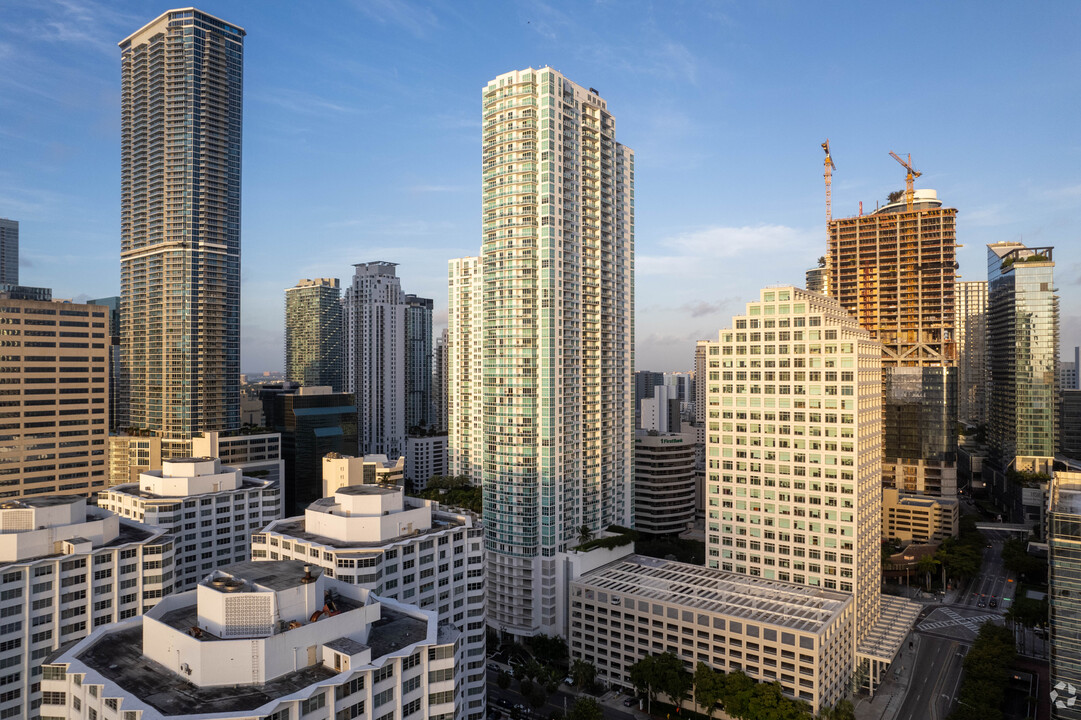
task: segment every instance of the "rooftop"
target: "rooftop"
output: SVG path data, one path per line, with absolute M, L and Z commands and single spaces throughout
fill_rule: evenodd
M 211 495 L 216 492 L 200 493 L 196 495 L 186 496 L 161 495 L 140 490 L 139 483 L 126 483 L 106 488 L 101 492 L 115 492 L 148 499 L 154 499 L 180 501 L 189 497 L 195 497 L 200 494 Z M 242 476 L 238 491 L 262 488 L 277 482 Z M 236 492 L 234 491 L 216 491 L 220 492 Z
M 73 504 L 80 501 L 85 501 L 84 497 L 72 495 L 65 496 L 49 495 L 43 496 L 27 497 L 0 502 L 0 510 L 13 509 L 24 509 L 50 507 Z
M 400 494 L 403 490 L 399 487 L 395 486 L 377 485 L 366 484 L 364 485 L 353 485 L 345 486 L 336 490 L 335 493 L 339 493 L 347 495 L 393 495 Z M 333 498 L 323 498 L 312 504 L 316 504 L 325 501 L 327 501 L 323 504 L 334 504 Z
M 700 566 L 636 555 L 632 555 L 582 576 L 576 582 L 589 588 L 636 598 L 646 598 L 679 605 L 686 608 L 713 612 L 812 633 L 819 633 L 853 600 L 849 594 L 835 591 L 774 581 Z
M 235 563 L 219 568 L 220 573 L 275 591 L 285 590 L 302 584 L 302 580 L 309 571 L 313 578 L 322 574 L 323 569 L 298 560 L 279 560 L 262 562 L 244 561 Z
M 212 707 L 215 713 L 241 712 L 253 710 L 274 700 L 294 693 L 316 683 L 323 683 L 336 676 L 335 672 L 319 663 L 282 676 L 262 685 L 246 686 L 198 687 L 181 676 L 143 655 L 142 621 L 106 634 L 76 657 L 90 668 L 165 715 L 179 715 L 203 712 Z
M 306 531 L 306 522 L 304 517 L 297 517 L 276 521 L 262 532 L 281 535 L 308 542 L 312 542 L 334 548 L 355 548 L 359 549 L 374 548 L 381 548 L 391 543 L 428 534 L 440 532 L 459 527 L 464 527 L 464 522 L 451 520 L 444 516 L 438 519 L 433 515 L 431 528 L 427 530 L 419 530 L 407 535 L 402 535 L 386 541 L 351 541 L 332 538 Z
M 384 604 L 381 609 L 382 617 L 373 624 L 368 640 L 368 644 L 372 651 L 373 662 L 378 658 L 395 652 L 415 643 L 425 641 L 427 637 L 428 624 L 425 620 L 407 615 Z
M 136 543 L 144 542 L 155 536 L 164 534 L 165 530 L 152 526 L 142 526 L 120 518 L 119 531 L 117 537 L 110 541 L 94 548 L 94 551 Z M 65 554 L 57 552 L 8 562 L 0 563 L 0 568 L 6 568 L 10 566 L 30 564 L 47 558 L 60 557 Z M 88 509 L 88 520 L 101 519 L 98 517 L 91 517 L 90 512 L 95 509 Z M 78 542 L 79 538 L 71 538 L 70 542 Z

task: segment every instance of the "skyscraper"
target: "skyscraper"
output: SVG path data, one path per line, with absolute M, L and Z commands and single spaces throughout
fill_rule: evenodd
M 955 325 L 956 209 L 943 207 L 934 190 L 918 190 L 911 205 L 903 198 L 869 214 L 833 220 L 829 225 L 828 290 L 883 346 L 884 450 L 883 483 L 903 491 L 947 496 L 956 494 L 956 445 L 954 436 L 957 413 L 957 381 Z
M 432 392 L 432 401 L 433 423 L 437 432 L 446 432 L 448 425 L 448 382 L 449 336 L 448 331 L 446 327 L 435 341 L 433 352 Z
M 302 279 L 294 287 L 286 290 L 285 321 L 285 363 L 286 379 L 307 386 L 329 386 L 333 392 L 340 392 L 342 387 L 342 309 L 340 297 L 339 280 L 335 278 Z
M 483 314 L 484 286 L 479 257 L 460 258 L 449 261 L 447 353 L 448 472 L 452 476 L 466 476 L 476 483 L 482 482 L 483 420 Z
M 489 626 L 516 636 L 558 633 L 557 553 L 577 546 L 581 527 L 596 532 L 612 524 L 632 523 L 633 426 L 634 178 L 634 152 L 615 141 L 615 120 L 596 90 L 580 87 L 549 67 L 504 73 L 483 88 L 483 236 L 480 261 L 482 314 L 472 329 L 482 334 L 483 355 L 472 369 L 470 403 L 481 392 L 481 416 L 464 419 L 459 411 L 471 406 L 454 398 L 451 408 L 451 462 L 462 462 L 464 443 L 480 461 L 488 564 Z M 466 320 L 451 312 L 452 365 L 462 360 L 454 345 Z
M 1003 242 L 988 245 L 988 291 L 987 344 L 989 376 L 988 437 L 993 469 L 1004 474 L 1008 469 L 1049 473 L 1053 462 L 1057 432 L 1056 404 L 1058 395 L 1059 305 L 1054 285 L 1053 247 L 1029 248 L 1020 243 Z
M 18 221 L 0 218 L 0 284 L 18 285 L 19 281 L 19 225 Z
M 707 566 L 741 574 L 851 593 L 854 598 L 854 636 L 857 660 L 866 667 L 872 683 L 877 681 L 894 656 L 918 608 L 880 595 L 881 575 L 882 347 L 834 298 L 796 288 L 768 288 L 708 347 L 711 373 L 707 395 Z
M 168 437 L 187 438 L 199 431 L 239 428 L 240 202 L 244 30 L 193 8 L 168 11 L 122 41 L 121 236 L 121 330 L 124 366 L 129 390 L 129 422 L 133 427 L 161 431 Z
M 967 281 L 956 283 L 957 309 L 957 337 L 959 376 L 958 415 L 960 420 L 978 425 L 986 423 L 986 395 L 987 391 L 986 340 L 987 281 Z
M 408 433 L 414 428 L 428 428 L 433 425 L 432 412 L 432 354 L 433 350 L 432 323 L 433 300 L 409 294 L 405 296 L 405 402 L 405 426 Z
M 1076 698 L 1077 693 L 1058 686 L 1062 682 L 1076 687 L 1081 685 L 1081 473 L 1060 471 L 1055 473 L 1050 492 L 1048 534 L 1050 626 L 1050 648 L 1051 688 L 1057 691 L 1055 706 L 1052 711 L 1053 717 L 1063 720 L 1081 720 L 1081 706 L 1068 703 Z
M 395 269 L 396 263 L 379 261 L 356 264 L 352 285 L 346 291 L 343 300 L 343 338 L 345 342 L 344 360 L 346 392 L 353 393 L 358 407 L 359 454 L 384 454 L 396 459 L 405 449 L 405 301 Z

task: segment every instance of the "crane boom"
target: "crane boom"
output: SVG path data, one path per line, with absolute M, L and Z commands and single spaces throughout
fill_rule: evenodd
M 889 154 L 907 170 L 905 196 L 907 209 L 911 209 L 914 197 L 914 188 L 913 183 L 914 179 L 920 177 L 922 173 L 914 169 L 911 164 L 911 154 L 908 154 L 908 158 L 907 162 L 891 150 Z

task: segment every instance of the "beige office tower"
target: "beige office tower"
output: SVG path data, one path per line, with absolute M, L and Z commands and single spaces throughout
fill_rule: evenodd
M 164 433 L 166 454 L 173 447 L 168 438 L 186 439 L 201 431 L 239 428 L 240 219 L 243 29 L 192 8 L 168 11 L 120 43 L 122 67 L 121 186 L 121 344 L 130 400 L 127 426 Z
M 468 431 L 456 425 L 452 407 L 451 456 L 460 457 L 464 442 L 480 455 L 488 561 L 489 626 L 516 637 L 562 633 L 559 617 L 565 600 L 556 589 L 557 554 L 577 545 L 582 526 L 595 533 L 611 525 L 632 523 L 633 428 L 634 152 L 615 141 L 615 121 L 597 90 L 580 87 L 549 67 L 502 74 L 483 88 L 483 242 L 479 262 L 483 295 L 479 325 L 483 354 L 470 382 L 470 391 L 482 393 L 481 415 L 470 417 Z M 450 317 L 451 361 L 457 360 L 454 347 L 462 322 L 453 311 Z
M 0 412 L 0 497 L 79 494 L 85 496 L 107 486 L 106 457 L 109 409 L 109 378 L 108 309 L 101 306 L 63 302 L 11 299 L 11 293 L 0 293 Z
M 742 574 L 852 593 L 855 602 L 854 635 L 858 660 L 867 661 L 870 677 L 877 678 L 887 667 L 907 628 L 897 621 L 895 633 L 882 623 L 883 609 L 889 622 L 908 615 L 880 596 L 881 485 L 882 445 L 881 346 L 833 298 L 792 287 L 766 288 L 709 348 L 709 387 L 707 391 L 707 566 Z
M 957 337 L 959 376 L 958 401 L 958 417 L 961 421 L 978 425 L 987 423 L 987 364 L 987 300 L 988 286 L 987 281 L 966 281 L 956 283 L 957 311 Z
M 454 259 L 449 262 L 447 353 L 448 463 L 450 476 L 466 476 L 479 484 L 481 476 L 483 439 L 482 435 L 483 393 L 483 279 L 479 257 Z
M 883 485 L 905 492 L 947 497 L 956 495 L 957 360 L 955 331 L 956 209 L 943 207 L 934 190 L 917 190 L 910 204 L 903 198 L 869 214 L 832 220 L 829 226 L 828 291 L 883 345 Z

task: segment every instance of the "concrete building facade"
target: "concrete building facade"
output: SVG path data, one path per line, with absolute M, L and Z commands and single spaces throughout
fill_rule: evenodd
M 696 489 L 696 467 L 697 434 L 693 430 L 685 433 L 669 432 L 658 433 L 638 429 L 635 438 L 635 465 L 634 504 L 635 530 L 652 535 L 677 535 L 693 526 L 696 513 L 695 493 Z
M 451 476 L 465 476 L 477 484 L 482 476 L 483 426 L 483 334 L 484 294 L 483 275 L 479 258 L 472 257 L 449 260 L 449 278 L 447 364 L 448 457 Z
M 295 286 L 285 291 L 285 379 L 307 386 L 327 386 L 334 392 L 341 392 L 343 385 L 342 309 L 340 283 L 337 278 L 301 279 Z
M 113 486 L 97 495 L 98 505 L 136 523 L 163 528 L 175 537 L 175 588 L 178 593 L 190 590 L 213 569 L 249 558 L 251 533 L 282 516 L 282 499 L 278 482 L 244 477 L 239 469 L 222 465 L 218 458 L 199 457 L 165 460 L 161 470 L 141 473 L 138 483 Z
M 354 395 L 358 408 L 359 452 L 363 454 L 378 453 L 396 457 L 404 451 L 406 390 L 405 361 L 406 338 L 405 329 L 405 298 L 395 269 L 396 263 L 378 261 L 356 264 L 354 278 L 343 299 L 343 320 L 345 347 L 345 391 Z
M 882 513 L 883 521 L 882 536 L 884 540 L 898 541 L 903 545 L 914 543 L 937 543 L 947 538 L 956 536 L 959 531 L 960 517 L 960 502 L 955 498 L 947 498 L 902 494 L 895 488 L 883 488 Z
M 87 495 L 105 486 L 109 409 L 109 356 L 107 308 L 96 305 L 15 299 L 0 296 L 0 439 L 0 497 L 67 494 Z
M 1067 705 L 1071 693 L 1059 686 L 1061 682 L 1081 689 L 1081 472 L 1055 472 L 1050 491 L 1049 506 L 1048 542 L 1050 622 L 1051 676 L 1051 689 L 1058 690 L 1061 702 L 1053 702 L 1052 715 L 1057 720 L 1081 720 L 1081 704 Z
M 329 453 L 322 459 L 323 497 L 329 497 L 342 488 L 350 486 L 369 485 L 380 485 L 390 487 L 403 487 L 406 456 L 400 456 L 393 462 L 384 455 L 375 454 L 357 457 L 335 453 Z
M 4 676 L 0 680 L 0 716 L 24 718 L 37 716 L 43 660 L 62 646 L 85 637 L 95 628 L 139 615 L 152 607 L 173 590 L 173 541 L 163 529 L 136 525 L 110 512 L 87 505 L 85 498 L 70 496 L 40 496 L 0 503 L 0 643 Z
M 163 431 L 167 436 L 185 439 L 204 430 L 230 430 L 239 427 L 241 163 L 244 29 L 194 9 L 169 10 L 121 42 L 121 330 L 124 372 L 128 380 L 128 423 L 136 428 Z
M 42 714 L 49 717 L 153 720 L 211 718 L 230 720 L 328 718 L 457 720 L 466 716 L 455 709 L 455 689 L 463 663 L 459 631 L 438 624 L 435 614 L 377 596 L 369 590 L 338 581 L 299 561 L 237 564 L 214 572 L 193 591 L 169 597 L 143 617 L 101 629 L 52 660 L 44 669 Z
M 411 492 L 420 492 L 426 489 L 428 480 L 434 476 L 447 476 L 449 471 L 448 458 L 448 438 L 446 434 L 420 437 L 409 437 L 406 442 L 405 465 L 404 477 Z

